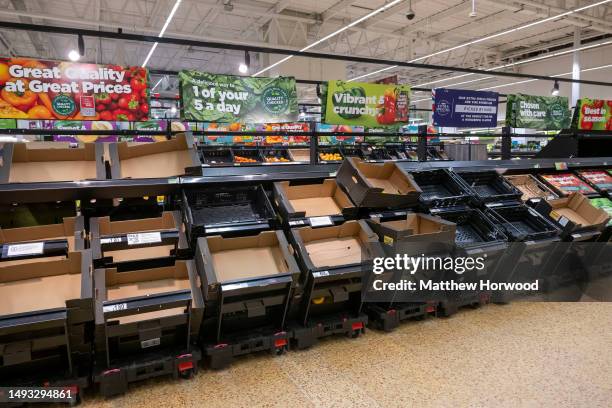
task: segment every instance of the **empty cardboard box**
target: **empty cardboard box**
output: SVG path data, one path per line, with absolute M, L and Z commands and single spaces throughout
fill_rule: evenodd
M 118 272 L 116 268 L 100 268 L 95 270 L 94 279 L 95 295 L 95 322 L 96 326 L 95 339 L 98 362 L 104 365 L 111 364 L 119 358 L 133 357 L 138 353 L 153 352 L 160 349 L 189 347 L 197 338 L 201 324 L 204 305 L 195 266 L 193 260 L 178 260 L 174 265 L 155 268 L 123 272 Z
M 191 133 L 178 133 L 174 139 L 165 141 L 135 145 L 130 145 L 126 142 L 109 144 L 109 151 L 111 166 L 111 174 L 113 179 L 132 178 L 163 178 L 184 175 L 187 168 L 201 166 L 199 156 Z
M 522 174 L 518 175 L 504 176 L 508 181 L 522 192 L 522 201 L 542 199 L 547 200 L 558 198 L 558 195 L 532 175 L 528 174 Z
M 299 270 L 295 261 L 289 250 L 288 243 L 282 231 L 264 231 L 257 235 L 232 238 L 224 238 L 220 236 L 212 236 L 205 239 L 199 239 L 198 244 L 203 254 L 200 274 L 205 285 L 213 287 L 218 284 L 266 278 L 289 274 L 290 275 L 299 274 Z
M 369 208 L 397 208 L 417 205 L 421 191 L 411 176 L 403 170 L 395 163 L 387 163 L 381 164 L 367 163 L 357 158 L 347 158 L 341 165 L 337 175 L 337 181 L 343 188 L 357 206 Z
M 600 231 L 604 228 L 610 219 L 610 215 L 604 210 L 593 206 L 587 197 L 579 193 L 572 193 L 566 197 L 539 203 L 536 209 L 542 214 L 556 221 L 562 227 L 562 234 L 565 235 L 589 230 Z
M 286 223 L 292 220 L 315 217 L 330 217 L 334 216 L 346 219 L 350 219 L 356 217 L 357 213 L 357 209 L 345 193 L 339 188 L 334 179 L 325 179 L 323 183 L 299 185 L 290 185 L 290 181 L 274 182 L 274 191 L 275 201 L 277 205 L 281 216 Z
M 405 219 L 392 221 L 382 222 L 377 217 L 366 222 L 378 236 L 388 253 L 393 254 L 405 254 L 418 255 L 432 253 L 437 253 L 451 250 L 455 243 L 456 224 L 446 221 L 439 217 L 423 214 L 412 213 L 407 215 Z
M 0 166 L 0 183 L 22 183 L 47 182 L 74 181 L 96 179 L 106 179 L 106 170 L 104 160 L 104 148 L 103 144 L 86 143 L 74 148 L 65 147 L 61 148 L 51 147 L 40 148 L 32 147 L 25 143 L 8 143 L 4 145 L 2 156 L 2 166 Z
M 180 212 L 163 212 L 160 217 L 118 221 L 111 221 L 109 217 L 91 218 L 90 223 L 91 245 L 96 267 L 117 267 L 119 271 L 172 265 L 176 256 L 186 254 L 188 247 L 187 239 L 183 230 Z
M 360 267 L 362 263 L 371 259 L 376 256 L 383 256 L 378 245 L 378 238 L 364 220 L 358 221 L 348 221 L 341 225 L 318 228 L 305 227 L 292 229 L 291 234 L 303 268 L 307 272 L 354 266 Z

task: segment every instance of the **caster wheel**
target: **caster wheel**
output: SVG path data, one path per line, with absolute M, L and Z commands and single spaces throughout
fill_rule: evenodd
M 354 339 L 359 337 L 361 333 L 361 330 L 355 330 L 350 333 L 350 337 Z
M 274 354 L 278 356 L 279 356 L 283 355 L 286 351 L 286 347 L 284 345 L 283 347 L 279 347 L 274 350 Z
M 179 372 L 179 376 L 183 379 L 189 379 L 193 378 L 194 374 L 194 373 L 193 369 L 189 369 Z

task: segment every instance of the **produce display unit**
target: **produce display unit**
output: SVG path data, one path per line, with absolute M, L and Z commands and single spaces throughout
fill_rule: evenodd
M 78 402 L 82 391 L 90 385 L 91 356 L 93 345 L 91 333 L 94 320 L 92 282 L 91 278 L 92 262 L 91 250 L 85 248 L 85 228 L 83 216 L 60 217 L 56 222 L 33 226 L 23 226 L 18 213 L 8 213 L 0 230 L 0 304 L 0 382 L 5 386 L 56 386 L 71 390 L 73 394 L 72 403 Z M 15 228 L 11 224 L 21 225 Z
M 82 182 L 13 183 L 0 185 L 0 200 L 7 204 L 20 203 L 21 205 L 43 201 L 80 200 L 88 204 L 82 207 L 101 205 L 111 199 L 124 198 L 117 208 L 125 204 L 125 212 L 133 211 L 132 218 L 138 218 L 138 207 L 127 201 L 134 200 L 156 206 L 155 200 L 144 200 L 143 197 L 164 196 L 164 206 L 182 210 L 186 239 L 191 249 L 175 260 L 173 267 L 166 264 L 142 264 L 147 270 L 184 268 L 176 265 L 195 264 L 193 267 L 185 267 L 189 273 L 180 276 L 198 275 L 202 284 L 196 287 L 202 296 L 203 312 L 199 312 L 204 322 L 194 340 L 195 329 L 189 335 L 186 329 L 175 337 L 192 338 L 191 346 L 186 342 L 180 346 L 191 351 L 185 365 L 175 350 L 148 352 L 141 362 L 147 369 L 130 377 L 128 367 L 119 365 L 118 371 L 108 371 L 96 371 L 95 382 L 110 381 L 104 392 L 122 392 L 130 381 L 145 378 L 158 370 L 179 376 L 180 367 L 188 374 L 200 358 L 199 344 L 204 346 L 203 353 L 211 365 L 223 366 L 238 355 L 267 349 L 273 352 L 282 352 L 292 341 L 298 348 L 316 343 L 319 338 L 337 332 L 351 336 L 361 334 L 368 322 L 378 324 L 355 296 L 361 287 L 362 265 L 339 265 L 331 268 L 305 262 L 308 250 L 288 250 L 289 255 L 296 258 L 299 273 L 289 267 L 273 265 L 270 274 L 258 277 L 254 281 L 268 279 L 268 275 L 273 275 L 273 280 L 282 276 L 282 281 L 256 287 L 251 304 L 249 291 L 252 282 L 241 277 L 237 282 L 227 281 L 231 295 L 219 302 L 219 286 L 202 279 L 203 265 L 197 266 L 198 241 L 214 242 L 209 248 L 214 254 L 234 250 L 260 249 L 250 243 L 241 249 L 237 243 L 272 233 L 280 244 L 278 228 L 285 228 L 285 237 L 291 243 L 297 242 L 297 230 L 312 230 L 303 237 L 304 245 L 334 237 L 318 239 L 318 235 L 331 228 L 349 228 L 344 226 L 362 222 L 365 219 L 384 213 L 398 218 L 405 218 L 409 212 L 426 211 L 457 224 L 455 254 L 488 254 L 492 270 L 508 242 L 503 229 L 484 213 L 499 207 L 483 207 L 471 200 L 472 208 L 462 202 L 465 194 L 454 193 L 444 207 L 444 202 L 422 201 L 423 186 L 439 183 L 456 173 L 492 170 L 498 167 L 506 169 L 506 175 L 554 173 L 559 159 L 541 159 L 531 161 L 414 162 L 407 160 L 393 163 L 363 163 L 369 170 L 358 168 L 357 174 L 352 167 L 340 183 L 339 164 L 203 167 L 203 176 L 173 176 L 168 178 L 112 179 Z M 336 224 L 300 227 L 283 224 L 282 213 L 274 200 L 274 182 L 289 182 L 289 186 L 320 185 L 326 180 L 335 180 L 343 194 L 362 204 L 355 217 L 361 221 L 342 220 Z M 112 320 L 131 318 L 138 298 L 107 299 L 96 305 L 96 345 L 101 351 L 97 366 L 116 370 L 108 364 L 120 360 L 116 357 L 138 345 L 136 339 L 125 343 L 111 341 L 106 349 L 99 345 L 100 334 L 112 328 L 119 336 L 132 333 L 131 338 L 139 338 L 138 323 L 108 324 Z M 395 305 L 386 309 L 398 311 L 400 305 L 406 316 L 418 317 L 436 312 L 439 315 L 452 314 L 460 306 L 487 303 L 491 293 L 470 294 L 465 299 L 445 299 L 437 304 Z M 100 264 L 98 258 L 94 280 L 100 294 L 124 283 L 113 280 L 121 274 L 140 274 L 144 269 L 127 264 L 129 270 L 118 273 L 115 255 Z M 210 230 L 220 225 L 208 225 L 209 220 L 222 220 L 216 216 L 207 215 L 200 218 L 186 215 L 196 209 L 221 213 L 242 214 L 225 207 L 235 204 L 250 208 L 248 212 L 257 216 L 233 223 L 231 217 L 224 221 L 226 230 Z M 565 159 L 563 162 L 572 171 L 581 169 L 609 169 L 609 158 Z M 163 251 L 164 258 L 173 257 L 172 250 L 180 249 L 180 233 L 160 234 L 161 243 L 173 247 Z M 106 249 L 99 243 L 102 253 L 123 250 L 123 233 L 102 233 L 109 239 Z M 384 200 L 377 207 L 374 197 L 387 187 L 400 192 L 403 189 L 410 194 L 393 198 L 390 203 Z M 166 304 L 180 304 L 182 320 L 188 319 L 187 292 L 180 291 L 181 299 L 169 298 Z M 258 319 L 285 315 L 284 319 L 276 319 L 266 333 L 251 328 L 258 327 Z M 419 173 L 451 173 L 436 179 L 432 176 L 428 178 Z M 352 192 L 341 185 L 349 183 L 361 186 Z M 374 233 L 365 241 L 381 244 Z M 221 353 L 214 364 L 210 357 L 212 353 Z M 100 217 L 107 206 L 92 212 Z M 467 186 L 452 178 L 465 193 Z M 108 371 L 109 379 L 100 379 L 100 375 Z M 348 274 L 328 273 L 344 269 Z M 118 247 L 113 247 L 112 238 L 117 238 Z M 275 299 L 275 305 L 268 307 L 269 299 Z M 226 347 L 232 352 L 228 359 L 227 350 L 217 351 Z M 275 245 L 263 245 L 265 252 Z M 150 232 L 149 227 L 135 233 Z M 243 199 L 236 199 L 236 194 L 242 194 Z M 412 306 L 414 315 L 407 306 Z

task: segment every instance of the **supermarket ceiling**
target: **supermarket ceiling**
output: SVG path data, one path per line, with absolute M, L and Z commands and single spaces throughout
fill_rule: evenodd
M 145 34 L 170 37 L 219 41 L 359 56 L 484 69 L 525 71 L 523 62 L 571 50 L 575 29 L 580 27 L 582 46 L 610 52 L 612 41 L 612 1 L 590 0 L 379 0 L 158 0 L 0 0 L 0 20 L 54 26 Z M 245 58 L 243 51 L 199 48 L 159 43 L 152 52 L 152 44 L 86 37 L 84 61 L 138 65 L 147 64 L 148 68 L 173 71 L 188 68 L 218 73 L 238 73 L 238 68 Z M 68 52 L 77 47 L 77 36 L 69 35 L 0 29 L 0 55 L 15 55 L 51 59 L 67 59 Z M 383 64 L 341 63 L 345 79 L 356 78 L 369 81 L 392 75 L 411 85 L 429 86 L 460 75 L 449 71 L 399 68 Z M 268 67 L 284 57 L 250 53 L 250 74 L 271 75 L 282 73 L 287 62 Z M 171 77 L 158 76 L 153 78 L 160 91 L 175 92 L 176 80 Z M 505 79 L 491 78 L 488 83 L 494 84 Z

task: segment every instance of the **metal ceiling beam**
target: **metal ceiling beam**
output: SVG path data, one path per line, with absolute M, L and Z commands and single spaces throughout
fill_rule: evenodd
M 612 86 L 611 82 L 580 80 L 514 72 L 502 72 L 428 64 L 416 63 L 394 60 L 381 60 L 377 58 L 373 58 L 345 55 L 314 52 L 307 51 L 301 52 L 284 48 L 266 47 L 257 47 L 227 42 L 200 41 L 166 36 L 161 38 L 155 36 L 91 30 L 81 30 L 70 27 L 60 27 L 0 21 L 0 28 L 71 35 L 80 34 L 84 36 L 118 39 L 153 43 L 183 45 L 196 47 L 247 51 L 304 57 L 316 58 L 373 64 L 397 65 L 401 67 L 452 71 L 493 76 L 525 78 L 573 83 L 581 83 L 600 86 Z
M 321 19 L 323 22 L 328 20 L 341 12 L 346 8 L 349 7 L 357 1 L 355 0 L 342 0 L 325 10 L 321 15 Z

